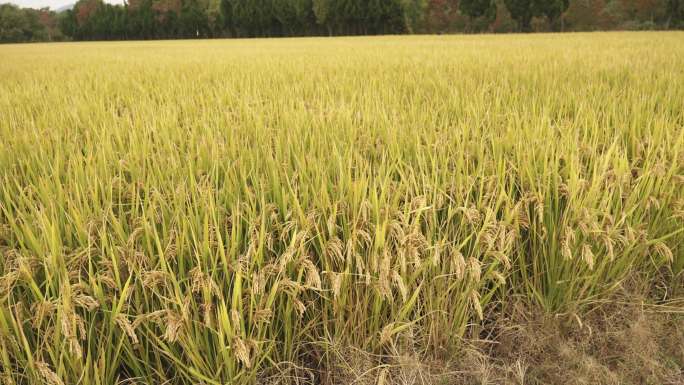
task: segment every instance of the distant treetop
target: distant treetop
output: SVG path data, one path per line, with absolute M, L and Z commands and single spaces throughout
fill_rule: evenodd
M 100 0 L 80 0 L 74 4 L 62 7 L 56 10 L 22 8 L 9 4 L 0 4 L 0 42 L 31 42 L 35 41 L 152 39 L 352 35 L 422 33 L 447 33 L 573 31 L 629 29 L 684 29 L 684 0 L 130 0 L 120 5 L 112 5 Z

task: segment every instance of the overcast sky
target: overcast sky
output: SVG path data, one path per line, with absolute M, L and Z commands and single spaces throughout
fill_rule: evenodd
M 18 5 L 22 7 L 31 7 L 36 8 L 49 7 L 52 9 L 56 9 L 65 5 L 72 4 L 78 0 L 8 0 L 0 0 L 0 3 L 10 2 Z M 106 0 L 106 2 L 113 3 L 123 3 L 123 0 Z

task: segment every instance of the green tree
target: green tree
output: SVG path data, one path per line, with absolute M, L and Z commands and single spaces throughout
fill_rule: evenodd
M 569 0 L 535 0 L 535 9 L 538 13 L 543 15 L 547 17 L 552 28 L 552 29 L 557 30 L 557 22 L 568 8 L 570 4 Z M 564 29 L 562 25 L 560 30 Z
M 20 8 L 11 4 L 2 4 L 0 7 L 0 42 L 20 42 L 29 40 L 30 38 L 29 24 L 24 14 Z
M 472 30 L 475 21 L 479 21 L 479 27 L 475 27 L 475 29 L 482 29 L 487 27 L 482 24 L 490 25 L 496 17 L 496 3 L 492 0 L 461 0 L 459 4 L 459 8 L 462 14 L 468 16 L 469 21 L 465 28 L 468 30 Z
M 11 42 L 13 43 L 35 41 L 45 41 L 50 39 L 50 34 L 46 23 L 50 22 L 49 18 L 51 15 L 45 10 L 23 9 L 11 4 L 0 4 L 0 42 Z
M 666 25 L 668 29 L 672 27 L 677 28 L 684 28 L 684 0 L 668 0 L 667 5 L 667 20 Z
M 176 37 L 191 38 L 206 37 L 209 32 L 209 23 L 205 8 L 200 4 L 198 0 L 184 0 L 181 9 L 178 21 L 178 31 L 179 35 Z
M 221 0 L 206 0 L 204 5 L 206 12 L 210 35 L 210 37 L 218 37 L 223 36 L 224 23 L 222 11 L 222 4 Z
M 221 0 L 221 4 L 220 9 L 222 17 L 223 23 L 223 31 L 229 36 L 237 36 L 237 33 L 235 23 L 235 19 L 233 11 L 234 6 L 232 0 Z
M 154 37 L 156 32 L 155 19 L 155 15 L 152 6 L 152 0 L 129 0 L 125 7 L 126 9 L 126 15 L 127 33 L 131 39 L 149 39 Z
M 381 33 L 385 34 L 390 33 L 399 33 L 404 32 L 405 26 L 402 12 L 403 12 L 400 1 L 392 0 L 368 0 L 368 18 L 367 23 L 369 28 L 369 32 L 376 34 Z
M 493 0 L 461 0 L 459 3 L 459 8 L 462 13 L 472 18 L 476 18 L 486 16 L 490 17 L 495 15 L 496 9 L 495 4 Z
M 63 34 L 69 38 L 75 38 L 78 28 L 73 10 L 68 10 L 61 13 L 58 17 L 58 24 L 60 29 Z
M 531 21 L 536 12 L 535 6 L 536 0 L 504 0 L 506 7 L 510 13 L 512 18 L 517 22 L 519 31 L 528 32 L 531 30 Z
M 414 33 L 422 21 L 424 17 L 427 6 L 427 0 L 399 0 L 402 12 L 404 24 L 405 31 L 409 33 Z
M 298 35 L 305 34 L 310 28 L 310 26 L 315 17 L 313 13 L 313 5 L 311 0 L 277 0 L 272 3 L 274 17 L 281 25 L 280 30 L 284 32 L 288 35 Z
M 316 23 L 317 25 L 325 27 L 328 33 L 328 35 L 332 35 L 332 29 L 329 21 L 330 21 L 329 15 L 330 13 L 330 2 L 333 0 L 312 0 L 312 10 L 314 14 Z

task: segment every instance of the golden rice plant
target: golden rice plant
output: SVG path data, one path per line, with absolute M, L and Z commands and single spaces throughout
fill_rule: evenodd
M 379 355 L 408 351 L 425 358 L 452 355 L 472 325 L 492 320 L 493 305 L 521 299 L 550 313 L 581 313 L 635 275 L 654 284 L 680 285 L 684 259 L 684 34 L 672 32 L 512 36 L 437 36 L 8 45 L 0 47 L 0 364 L 5 384 L 200 384 L 254 383 L 286 374 L 291 367 L 325 368 L 333 365 L 335 349 L 348 346 Z

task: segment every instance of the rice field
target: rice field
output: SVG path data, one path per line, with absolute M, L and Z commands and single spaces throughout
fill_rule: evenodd
M 342 352 L 353 349 L 380 357 L 411 352 L 425 360 L 457 357 L 463 338 L 495 321 L 507 303 L 521 302 L 547 313 L 581 319 L 587 311 L 611 299 L 629 280 L 643 281 L 645 290 L 665 291 L 667 300 L 684 295 L 684 32 L 626 33 L 609 33 L 484 36 L 428 36 L 0 45 L 0 375 L 6 384 L 244 384 L 274 382 L 323 382 L 319 376 L 296 378 L 308 368 L 318 373 L 334 366 Z M 382 360 L 366 376 L 383 384 L 400 383 Z

